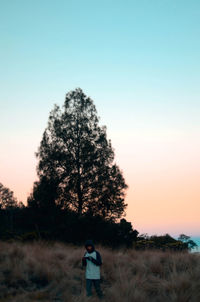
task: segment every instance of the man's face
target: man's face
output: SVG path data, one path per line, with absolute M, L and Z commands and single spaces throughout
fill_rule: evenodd
M 92 246 L 87 246 L 86 248 L 88 252 L 91 252 L 93 248 Z

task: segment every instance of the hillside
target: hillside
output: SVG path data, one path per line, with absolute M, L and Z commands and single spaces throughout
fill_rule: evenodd
M 89 299 L 85 297 L 85 284 L 84 271 L 81 267 L 81 258 L 84 252 L 84 248 L 64 244 L 56 242 L 52 244 L 43 241 L 31 243 L 3 242 L 0 243 L 0 302 L 35 302 L 39 301 L 48 302 L 72 302 L 98 301 L 94 293 L 94 298 Z M 101 269 L 102 275 L 102 286 L 105 296 L 104 302 L 144 302 L 152 301 L 155 302 L 167 302 L 172 301 L 187 302 L 195 302 L 200 301 L 200 255 L 187 253 L 152 251 L 118 250 L 113 251 L 103 247 L 99 246 L 95 248 L 100 251 L 103 259 L 103 265 Z

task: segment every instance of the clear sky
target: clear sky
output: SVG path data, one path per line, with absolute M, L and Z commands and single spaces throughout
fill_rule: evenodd
M 100 123 L 107 126 L 108 135 L 115 150 L 116 161 L 122 170 L 129 186 L 126 199 L 128 206 L 126 217 L 140 233 L 157 234 L 169 233 L 175 235 L 182 233 L 189 235 L 200 235 L 200 76 L 200 0 L 186 0 L 90 0 L 62 0 L 0 0 L 0 154 L 0 182 L 14 191 L 16 197 L 25 203 L 36 177 L 36 160 L 34 154 L 37 150 L 51 110 L 54 103 L 63 105 L 66 92 L 80 86 L 85 93 L 93 99 L 100 117 Z

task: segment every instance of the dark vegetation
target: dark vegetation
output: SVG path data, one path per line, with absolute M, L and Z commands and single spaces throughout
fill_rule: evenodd
M 116 248 L 120 246 L 133 247 L 137 249 L 186 250 L 193 248 L 195 244 L 190 238 L 182 234 L 178 241 L 167 234 L 163 236 L 149 236 L 139 234 L 124 217 L 127 204 L 125 204 L 125 192 L 127 188 L 122 172 L 114 161 L 114 151 L 110 142 L 107 138 L 105 126 L 99 126 L 99 120 L 93 101 L 82 92 L 81 88 L 67 93 L 62 110 L 56 105 L 50 114 L 48 124 L 45 130 L 37 153 L 38 163 L 37 169 L 38 179 L 33 186 L 33 190 L 27 201 L 27 207 L 18 202 L 11 191 L 0 183 L 0 240 L 9 240 L 30 241 L 37 240 L 58 241 L 76 244 L 82 244 L 87 238 L 92 238 L 98 243 Z

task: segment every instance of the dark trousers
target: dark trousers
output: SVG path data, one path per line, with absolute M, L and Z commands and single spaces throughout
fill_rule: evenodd
M 102 298 L 103 296 L 102 291 L 100 285 L 100 279 L 86 279 L 86 289 L 88 298 L 90 296 L 92 296 L 92 284 L 94 285 L 96 292 L 99 298 Z

